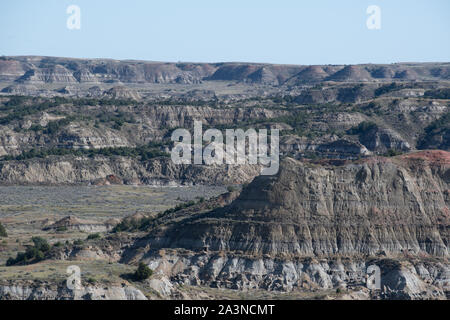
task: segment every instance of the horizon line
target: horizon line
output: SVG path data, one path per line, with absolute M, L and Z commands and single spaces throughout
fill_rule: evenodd
M 0 55 L 3 58 L 36 58 L 40 57 L 45 58 L 58 58 L 62 59 L 85 60 L 109 60 L 123 62 L 133 62 L 162 63 L 162 64 L 167 63 L 179 64 L 183 63 L 196 64 L 244 64 L 267 65 L 296 66 L 337 66 L 360 65 L 384 65 L 407 64 L 443 64 L 450 63 L 450 61 L 405 61 L 391 62 L 377 63 L 373 62 L 357 63 L 331 63 L 311 64 L 289 63 L 263 62 L 239 61 L 217 61 L 213 62 L 177 61 L 151 60 L 127 58 L 121 59 L 106 57 L 97 57 L 93 58 L 89 57 L 77 57 L 61 56 L 28 54 L 21 54 L 19 55 Z

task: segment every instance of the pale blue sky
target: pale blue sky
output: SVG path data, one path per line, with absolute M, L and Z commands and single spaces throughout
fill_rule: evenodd
M 236 61 L 301 64 L 331 64 L 445 61 L 450 61 L 450 0 L 313 0 L 309 1 L 287 0 L 268 1 L 264 0 L 169 0 L 159 1 L 130 0 L 124 1 L 108 0 L 1 0 L 0 5 L 0 55 L 41 55 L 88 58 L 138 59 L 143 60 L 209 62 Z M 81 30 L 70 30 L 66 28 L 66 8 L 73 3 L 81 8 Z M 381 9 L 381 30 L 368 30 L 366 26 L 366 8 L 370 5 L 378 5 Z

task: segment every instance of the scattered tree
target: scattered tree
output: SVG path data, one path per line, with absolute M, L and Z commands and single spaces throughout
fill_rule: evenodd
M 8 236 L 6 230 L 2 224 L 0 222 L 0 237 L 6 237 Z
M 152 276 L 153 272 L 145 263 L 141 262 L 140 261 L 138 268 L 134 274 L 133 277 L 136 281 L 142 281 L 147 279 Z
M 10 257 L 7 261 L 6 266 L 18 265 L 24 265 L 29 264 L 36 263 L 45 259 L 46 254 L 50 251 L 50 246 L 45 238 L 38 237 L 34 237 L 30 240 L 32 240 L 33 244 L 32 246 L 28 246 L 25 252 L 18 252 L 16 258 Z
M 98 233 L 96 233 L 88 235 L 87 240 L 93 240 L 98 239 L 102 236 Z

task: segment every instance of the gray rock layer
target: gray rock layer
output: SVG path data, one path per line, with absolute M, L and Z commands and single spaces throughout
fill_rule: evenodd
M 27 284 L 15 284 L 11 283 L 0 286 L 0 300 L 147 300 L 144 294 L 139 290 L 131 286 L 114 286 L 105 288 L 101 287 L 84 287 L 77 290 L 72 290 L 63 286 L 45 285 L 41 285 L 33 283 Z
M 79 158 L 67 157 L 50 157 L 46 159 L 34 159 L 27 161 L 11 161 L 0 163 L 0 184 L 76 184 L 103 183 L 106 177 L 111 176 L 117 177 L 117 183 L 161 185 L 177 183 L 218 185 L 223 184 L 234 184 L 248 182 L 261 172 L 259 166 L 253 165 L 227 165 L 215 166 L 193 165 L 175 165 L 170 158 L 157 158 L 144 162 L 129 158 L 123 157 L 106 158 L 100 157 L 93 159 L 83 157 Z
M 270 291 L 280 291 L 330 289 L 337 288 L 353 290 L 360 288 L 374 288 L 368 284 L 368 275 L 367 271 L 369 266 L 376 266 L 380 268 L 380 289 L 373 292 L 381 298 L 424 299 L 430 298 L 439 299 L 445 298 L 445 292 L 450 289 L 450 270 L 449 265 L 441 262 L 417 262 L 399 261 L 388 259 L 373 259 L 369 260 L 341 258 L 319 259 L 313 258 L 290 260 L 267 258 L 256 258 L 222 255 L 205 253 L 201 254 L 192 254 L 170 254 L 158 255 L 145 258 L 146 263 L 158 274 L 170 279 L 171 283 L 187 285 L 205 285 L 217 288 L 225 288 L 245 291 L 255 289 L 262 289 Z

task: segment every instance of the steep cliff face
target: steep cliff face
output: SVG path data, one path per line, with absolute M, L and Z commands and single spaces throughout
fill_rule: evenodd
M 70 70 L 67 69 L 60 65 L 53 65 L 52 67 L 46 68 L 32 69 L 26 72 L 23 76 L 16 80 L 16 81 L 24 83 L 76 83 L 78 82 Z
M 250 181 L 261 172 L 257 165 L 246 165 L 234 166 L 228 165 L 214 166 L 192 165 L 175 165 L 170 158 L 157 158 L 143 162 L 128 157 L 115 157 L 111 158 L 99 157 L 94 158 L 80 157 L 55 157 L 44 159 L 36 159 L 25 161 L 11 161 L 0 163 L 0 183 L 5 185 L 14 184 L 109 184 L 108 177 L 115 177 L 113 183 L 161 185 L 182 184 L 207 184 L 212 185 L 245 183 Z
M 370 150 L 372 151 L 376 150 L 380 152 L 386 152 L 387 150 L 391 150 L 410 151 L 411 147 L 409 143 L 401 136 L 393 130 L 389 129 L 381 129 L 376 127 L 361 135 L 360 136 L 359 141 L 364 145 Z
M 231 205 L 199 216 L 182 224 L 175 224 L 166 230 L 150 234 L 152 244 L 162 247 L 178 247 L 197 250 L 207 247 L 215 251 L 240 251 L 253 255 L 267 254 L 271 255 L 284 254 L 288 256 L 312 256 L 374 254 L 381 252 L 394 255 L 409 252 L 416 255 L 423 254 L 447 258 L 449 238 L 448 228 L 450 220 L 449 211 L 450 153 L 441 151 L 419 153 L 414 156 L 390 158 L 377 158 L 339 166 L 321 166 L 308 164 L 287 158 L 283 161 L 278 175 L 273 177 L 257 177 Z

